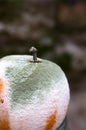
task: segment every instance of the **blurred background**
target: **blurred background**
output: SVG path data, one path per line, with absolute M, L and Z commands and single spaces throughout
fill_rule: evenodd
M 29 51 L 28 51 L 31 46 L 35 46 L 38 50 L 38 57 L 44 58 L 52 61 L 60 65 L 66 74 L 68 78 L 70 86 L 71 93 L 71 97 L 68 114 L 68 126 L 69 130 L 86 130 L 86 0 L 0 0 L 0 58 L 7 55 L 14 54 L 29 54 Z

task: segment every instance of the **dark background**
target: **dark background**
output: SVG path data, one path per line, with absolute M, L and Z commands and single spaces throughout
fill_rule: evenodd
M 86 76 L 86 0 L 0 0 L 0 55 L 1 59 L 4 56 L 12 54 L 29 54 L 29 49 L 31 46 L 35 46 L 38 50 L 38 57 L 44 58 L 52 61 L 60 65 L 66 74 L 70 85 L 71 97 L 68 114 L 68 124 L 69 130 L 86 130 Z

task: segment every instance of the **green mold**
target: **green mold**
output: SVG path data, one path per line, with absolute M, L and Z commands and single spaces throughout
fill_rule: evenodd
M 8 80 L 10 84 L 9 95 L 11 95 L 10 101 L 11 103 L 11 108 L 14 109 L 15 109 L 17 105 L 21 105 L 22 106 L 26 104 L 33 104 L 34 102 L 34 97 L 36 97 L 38 99 L 37 102 L 42 104 L 45 98 L 46 98 L 45 95 L 47 95 L 50 90 L 54 87 L 52 84 L 53 80 L 56 83 L 60 82 L 60 78 L 62 81 L 62 75 L 64 78 L 64 74 L 63 72 L 59 67 L 59 66 L 51 62 L 46 60 L 42 60 L 42 62 L 36 63 L 31 62 L 31 58 L 28 56 L 20 56 L 18 57 L 9 57 L 8 63 L 10 61 L 14 62 L 13 63 L 13 66 L 11 66 L 7 67 L 6 72 L 6 77 Z

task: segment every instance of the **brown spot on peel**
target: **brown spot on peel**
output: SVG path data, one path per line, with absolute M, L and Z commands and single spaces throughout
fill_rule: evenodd
M 4 103 L 4 99 L 0 98 L 0 104 Z
M 57 111 L 56 111 L 48 118 L 47 123 L 44 130 L 52 130 L 52 128 L 54 125 L 56 121 L 56 117 Z

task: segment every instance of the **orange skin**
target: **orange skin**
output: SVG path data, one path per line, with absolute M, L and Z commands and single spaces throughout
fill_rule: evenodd
M 0 79 L 0 95 L 2 92 L 4 87 L 2 79 Z
M 1 105 L 4 101 L 3 97 L 2 99 L 2 95 L 4 88 L 4 87 L 2 79 L 0 79 L 0 103 Z
M 56 122 L 56 117 L 57 119 L 56 114 L 57 116 L 57 111 L 56 111 L 47 119 L 47 123 L 44 130 L 52 130 L 52 128 Z
M 2 96 L 4 90 L 4 86 L 3 81 L 4 80 L 0 79 L 0 130 L 11 130 L 9 120 L 9 115 L 7 110 L 6 105 Z M 1 117 L 1 115 L 2 115 L 2 116 Z

